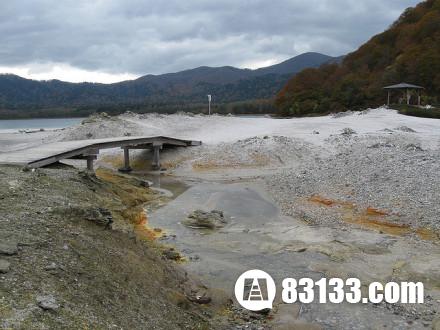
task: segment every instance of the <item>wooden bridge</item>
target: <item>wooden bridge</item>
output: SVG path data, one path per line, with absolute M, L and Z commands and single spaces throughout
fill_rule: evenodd
M 196 146 L 201 145 L 201 141 L 194 141 L 162 136 L 144 136 L 140 137 L 128 137 L 97 139 L 83 140 L 49 143 L 35 147 L 12 152 L 0 153 L 0 164 L 9 164 L 26 166 L 30 168 L 36 168 L 45 166 L 67 159 L 83 159 L 87 161 L 87 169 L 93 171 L 93 161 L 97 159 L 100 149 L 118 148 L 122 148 L 124 152 L 124 167 L 119 170 L 126 172 L 131 171 L 130 164 L 129 149 L 151 149 L 153 152 L 153 169 L 160 170 L 160 151 L 164 146 L 181 147 Z

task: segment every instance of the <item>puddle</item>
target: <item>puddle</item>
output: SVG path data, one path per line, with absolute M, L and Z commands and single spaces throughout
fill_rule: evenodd
M 153 174 L 146 172 L 135 172 L 130 175 L 149 181 L 152 184 L 151 189 L 157 191 L 161 193 L 166 197 L 175 198 L 186 191 L 190 187 L 186 183 L 182 182 L 171 177 L 163 174 Z

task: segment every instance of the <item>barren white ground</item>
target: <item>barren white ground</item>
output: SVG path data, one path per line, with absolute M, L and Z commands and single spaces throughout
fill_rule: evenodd
M 218 182 L 241 181 L 259 185 L 291 220 L 291 224 L 273 223 L 274 228 L 248 228 L 276 241 L 280 251 L 297 255 L 303 268 L 329 276 L 358 276 L 365 283 L 372 281 L 424 281 L 426 288 L 426 304 L 419 306 L 398 305 L 324 306 L 312 305 L 300 309 L 292 322 L 291 309 L 280 306 L 275 322 L 281 327 L 287 323 L 317 323 L 328 329 L 369 329 L 373 323 L 376 328 L 416 329 L 440 323 L 438 312 L 440 308 L 440 204 L 440 120 L 403 116 L 392 110 L 382 108 L 359 112 L 314 118 L 284 119 L 190 115 L 186 114 L 164 115 L 153 114 L 141 115 L 127 113 L 118 117 L 96 116 L 85 120 L 81 125 L 50 133 L 21 134 L 17 133 L 0 134 L 0 152 L 48 142 L 121 136 L 162 135 L 203 141 L 202 147 L 166 150 L 162 154 L 162 162 L 168 174 L 187 180 Z M 99 163 L 104 166 L 115 165 L 110 160 L 121 156 L 121 150 L 108 150 L 101 154 Z M 132 164 L 138 171 L 148 164 L 149 152 L 133 153 L 133 160 L 148 160 Z M 274 258 L 278 255 L 269 249 L 265 253 L 274 253 Z M 306 250 L 308 254 L 300 256 Z

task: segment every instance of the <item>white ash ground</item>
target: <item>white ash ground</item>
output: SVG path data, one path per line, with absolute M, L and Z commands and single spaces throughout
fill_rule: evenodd
M 325 154 L 325 150 L 319 148 L 309 143 L 302 140 L 283 136 L 266 136 L 260 137 L 252 137 L 234 142 L 222 142 L 218 144 L 210 145 L 202 145 L 201 147 L 188 149 L 181 149 L 165 154 L 164 161 L 169 164 L 176 164 L 178 173 L 185 167 L 194 170 L 201 170 L 256 169 L 264 170 L 268 168 L 274 171 L 283 168 L 291 168 L 302 162 L 311 161 L 316 154 L 318 149 Z
M 82 124 L 62 130 L 51 136 L 49 140 L 71 140 L 112 137 L 128 135 L 164 135 L 198 140 L 202 140 L 204 144 L 211 145 L 222 143 L 232 143 L 253 137 L 276 136 L 282 136 L 301 139 L 314 144 L 324 146 L 326 139 L 335 134 L 339 134 L 342 129 L 349 128 L 360 134 L 386 134 L 385 129 L 395 130 L 400 127 L 407 127 L 417 132 L 417 136 L 428 146 L 438 146 L 440 135 L 440 121 L 436 120 L 399 115 L 396 111 L 382 108 L 339 116 L 329 116 L 309 118 L 279 119 L 262 117 L 254 118 L 212 115 L 214 116 L 192 115 L 183 113 L 170 115 L 152 114 L 139 114 L 127 113 L 114 117 L 103 115 L 96 115 L 85 120 Z
M 162 164 L 175 175 L 206 178 L 205 173 L 220 173 L 223 180 L 234 179 L 238 177 L 265 177 L 271 192 L 286 214 L 304 216 L 313 222 L 322 223 L 335 220 L 335 216 L 328 210 L 310 207 L 303 199 L 315 194 L 326 198 L 354 203 L 360 207 L 373 207 L 390 212 L 392 221 L 436 230 L 440 228 L 438 216 L 440 207 L 436 202 L 440 196 L 439 172 L 440 120 L 401 116 L 396 111 L 382 108 L 360 112 L 350 112 L 326 117 L 293 119 L 251 118 L 181 114 L 167 115 L 126 113 L 116 117 L 97 115 L 84 120 L 82 124 L 58 132 L 50 136 L 50 140 L 71 140 L 117 136 L 166 135 L 204 141 L 201 147 L 167 150 L 162 153 Z M 120 154 L 120 149 L 108 152 Z M 219 177 L 210 175 L 211 180 Z
M 124 120 L 121 116 L 112 117 L 104 113 L 90 116 L 81 122 L 81 124 L 61 130 L 50 137 L 47 142 L 62 141 L 82 140 L 104 138 L 137 135 L 144 135 L 143 131 L 140 126 L 135 123 Z

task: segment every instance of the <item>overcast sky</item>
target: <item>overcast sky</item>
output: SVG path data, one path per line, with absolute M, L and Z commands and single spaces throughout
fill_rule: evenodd
M 149 73 L 155 74 L 179 71 L 204 65 L 215 66 L 231 65 L 238 67 L 256 68 L 273 64 L 305 52 L 314 51 L 337 56 L 354 50 L 372 36 L 384 30 L 408 7 L 417 4 L 416 0 L 205 0 L 0 0 L 0 72 L 8 72 L 35 79 L 59 79 L 67 81 L 88 81 L 111 82 L 134 78 Z

